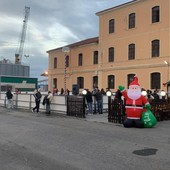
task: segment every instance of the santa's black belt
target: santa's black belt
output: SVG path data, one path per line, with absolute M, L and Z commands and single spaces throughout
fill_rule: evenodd
M 132 105 L 126 104 L 126 106 L 131 106 L 138 107 L 142 107 L 142 105 Z

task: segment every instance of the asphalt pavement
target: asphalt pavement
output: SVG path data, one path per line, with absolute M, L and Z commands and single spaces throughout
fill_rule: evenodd
M 170 170 L 170 121 L 161 121 L 153 128 L 144 129 L 128 128 L 130 129 L 125 128 L 121 125 L 107 122 L 107 114 L 88 116 L 85 119 L 81 118 L 70 117 L 58 113 L 54 113 L 50 116 L 46 116 L 43 112 L 39 114 L 33 113 L 29 110 L 19 109 L 15 109 L 9 110 L 3 107 L 0 107 L 0 170 L 137 170 Z

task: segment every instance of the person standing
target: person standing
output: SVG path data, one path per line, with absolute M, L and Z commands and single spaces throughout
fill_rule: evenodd
M 35 108 L 37 113 L 39 112 L 41 97 L 42 97 L 40 90 L 41 91 L 40 89 L 34 91 L 36 92 L 33 94 L 33 95 L 35 99 L 36 106 L 32 109 L 32 113 L 33 112 L 35 111 Z
M 93 115 L 93 105 L 92 92 L 89 91 L 89 89 L 87 89 L 87 93 L 85 97 L 86 97 L 87 105 L 89 114 L 92 115 Z
M 61 90 L 60 95 L 64 95 L 64 89 L 62 87 Z
M 66 89 L 66 95 L 69 96 L 70 94 L 70 90 L 68 89 Z
M 51 113 L 51 103 L 53 95 L 52 95 L 51 91 L 49 91 L 47 96 L 46 97 L 46 102 L 45 100 L 46 108 L 46 115 L 50 115 Z
M 12 94 L 10 87 L 6 93 L 7 101 L 7 107 L 8 109 L 13 108 L 13 92 Z
M 103 95 L 99 89 L 98 88 L 98 92 L 96 94 L 97 105 L 98 109 L 98 113 L 101 114 L 103 113 Z
M 93 88 L 95 89 L 92 90 L 92 94 L 94 98 L 94 110 L 93 114 L 96 114 L 96 110 L 97 100 L 96 95 L 98 91 L 98 87 L 97 86 Z

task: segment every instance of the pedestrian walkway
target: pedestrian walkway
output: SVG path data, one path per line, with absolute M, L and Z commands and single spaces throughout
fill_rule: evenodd
M 113 123 L 106 123 L 90 122 L 93 121 L 97 121 L 102 122 L 103 118 L 107 118 L 107 113 L 100 115 L 87 116 L 87 118 L 76 118 L 53 112 L 51 116 L 46 116 L 43 110 L 37 118 L 37 113 L 32 113 L 31 110 L 21 109 L 17 109 L 9 110 L 3 107 L 0 107 L 0 144 L 1 148 L 0 153 L 1 157 L 0 164 L 0 170 L 28 169 L 45 170 L 54 170 L 58 169 L 69 170 L 81 169 L 86 170 L 142 170 L 146 169 L 153 170 L 170 170 L 170 154 L 169 150 L 170 144 L 170 121 L 161 121 L 153 128 L 142 129 L 132 128 L 127 129 L 121 125 Z
M 86 115 L 86 118 L 85 118 L 87 121 L 96 122 L 108 123 L 108 113 L 105 113 L 101 114 L 96 114 L 90 115 Z
M 41 116 L 46 116 L 44 111 L 40 111 L 38 114 L 34 112 L 33 114 L 32 111 L 27 109 L 8 109 L 2 106 L 0 106 L 0 110 L 1 114 L 5 114 L 26 115 Z M 90 115 L 86 115 L 86 118 L 81 118 L 84 119 L 87 121 L 95 122 L 108 123 L 108 113 L 105 113 L 101 114 L 96 114 Z M 67 117 L 67 115 L 62 113 L 52 112 L 53 113 L 49 116 L 53 117 L 58 116 L 62 116 Z

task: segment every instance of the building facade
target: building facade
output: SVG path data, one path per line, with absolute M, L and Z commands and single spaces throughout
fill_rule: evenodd
M 156 89 L 167 90 L 166 84 L 170 79 L 170 63 L 170 15 L 170 0 L 134 0 L 127 3 L 95 13 L 99 18 L 99 37 L 91 38 L 83 41 L 68 45 L 69 49 L 68 53 L 63 52 L 62 48 L 53 49 L 46 52 L 49 54 L 49 67 L 48 71 L 49 85 L 49 89 L 58 88 L 59 90 L 64 87 L 71 90 L 73 84 L 78 84 L 80 89 L 87 88 L 91 90 L 96 86 L 106 89 L 107 87 L 113 91 L 116 91 L 119 85 L 123 85 L 127 88 L 129 84 L 133 79 L 134 75 L 137 75 L 142 88 L 152 90 Z

